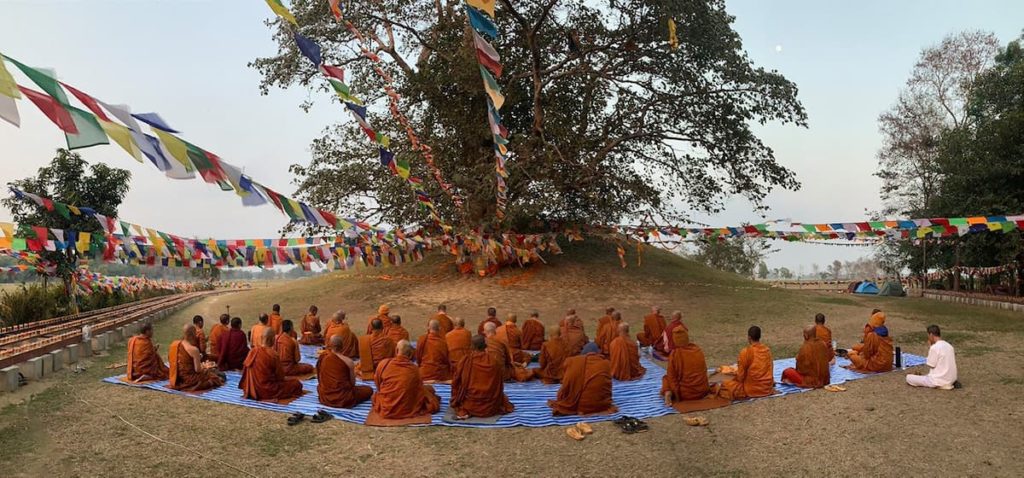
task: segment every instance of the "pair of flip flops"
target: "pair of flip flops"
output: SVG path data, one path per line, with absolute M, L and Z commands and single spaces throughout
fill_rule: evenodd
M 310 421 L 313 423 L 322 423 L 332 419 L 333 416 L 322 410 L 320 410 L 312 416 Z M 287 420 L 287 424 L 291 426 L 301 423 L 305 418 L 307 416 L 299 412 L 291 414 Z
M 843 392 L 847 391 L 847 388 L 839 385 L 828 385 L 824 387 L 824 391 L 825 390 L 829 392 Z
M 684 421 L 687 425 L 692 426 L 706 426 L 709 424 L 709 420 L 705 417 L 701 416 L 699 417 L 684 417 Z
M 648 425 L 643 421 L 633 417 L 624 416 L 615 420 L 613 423 L 620 427 L 624 433 L 629 434 L 644 432 L 649 429 Z
M 588 435 L 593 434 L 593 429 L 588 423 L 581 422 L 569 427 L 566 431 L 567 435 L 577 441 L 581 441 Z

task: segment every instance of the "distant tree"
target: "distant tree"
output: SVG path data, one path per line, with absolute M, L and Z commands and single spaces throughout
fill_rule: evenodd
M 760 279 L 765 279 L 769 276 L 769 271 L 766 263 L 762 261 L 758 264 L 757 273 L 757 277 Z
M 198 279 L 205 281 L 216 281 L 220 280 L 221 272 L 220 268 L 214 267 L 210 267 L 208 268 L 194 268 L 190 269 L 192 277 Z
M 765 239 L 730 238 L 732 239 L 703 241 L 697 243 L 697 253 L 693 256 L 694 260 L 701 262 L 713 268 L 742 275 L 748 277 L 753 277 L 756 270 L 767 255 L 773 252 Z
M 833 280 L 839 280 L 841 276 L 842 272 L 843 266 L 842 262 L 838 260 L 834 260 L 827 269 L 828 276 L 829 274 Z
M 794 276 L 793 272 L 789 269 L 785 267 L 782 267 L 778 269 L 778 276 L 783 279 L 792 279 Z

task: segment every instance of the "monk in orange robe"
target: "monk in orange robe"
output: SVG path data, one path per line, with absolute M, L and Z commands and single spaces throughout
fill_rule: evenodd
M 371 323 L 371 334 L 359 337 L 359 352 L 360 360 L 358 366 L 358 376 L 364 380 L 372 380 L 377 366 L 385 359 L 394 357 L 396 344 L 384 334 L 383 325 L 381 319 L 374 319 Z
M 392 350 L 392 358 L 387 358 L 380 362 L 374 375 L 377 392 L 372 398 L 372 411 L 386 419 L 407 419 L 435 413 L 440 410 L 440 400 L 431 385 L 424 385 L 418 367 L 411 359 L 413 350 L 409 342 L 403 340 L 396 346 L 397 350 Z
M 391 316 L 391 326 L 384 331 L 388 337 L 396 344 L 402 340 L 410 340 L 410 334 L 401 324 L 401 318 L 399 315 Z
M 225 381 L 212 370 L 214 364 L 204 364 L 201 359 L 201 355 L 197 345 L 196 330 L 194 325 L 186 324 L 182 339 L 171 343 L 169 351 L 169 382 L 168 387 L 174 390 L 194 392 L 206 390 L 221 386 Z
M 495 338 L 504 343 L 509 348 L 513 361 L 519 363 L 528 363 L 531 359 L 530 355 L 522 351 L 522 335 L 517 326 L 517 316 L 514 314 L 510 314 L 505 323 L 496 329 Z
M 304 345 L 317 345 L 325 343 L 322 333 L 321 323 L 318 314 L 318 307 L 314 305 L 309 307 L 309 311 L 302 319 L 300 330 L 301 333 L 299 342 Z
M 301 382 L 297 379 L 287 377 L 282 366 L 279 358 L 274 348 L 275 336 L 274 330 L 268 327 L 264 330 L 261 343 L 251 349 L 245 361 L 239 386 L 243 391 L 243 398 L 255 400 L 290 400 L 300 397 L 303 393 Z
M 551 326 L 549 333 L 549 338 L 544 343 L 541 348 L 539 359 L 539 363 L 540 367 L 536 370 L 535 374 L 543 383 L 548 384 L 559 383 L 563 375 L 563 366 L 565 359 L 570 356 L 569 344 L 561 336 L 561 329 L 556 326 Z
M 450 405 L 457 419 L 465 419 L 471 417 L 489 417 L 514 412 L 514 407 L 504 392 L 504 383 L 501 377 L 503 372 L 486 351 L 486 339 L 482 336 L 478 335 L 472 338 L 471 352 L 456 365 L 451 387 Z
M 229 330 L 229 326 L 230 316 L 227 314 L 221 314 L 219 318 L 219 322 L 212 327 L 209 337 L 209 345 L 207 353 L 207 359 L 216 363 L 219 359 L 220 341 L 223 334 L 227 333 Z
M 878 311 L 873 314 L 864 328 L 864 335 L 862 344 L 854 345 L 848 354 L 848 358 L 852 363 L 848 368 L 855 371 L 872 373 L 889 371 L 893 369 L 894 354 L 893 343 L 885 323 L 886 318 L 884 312 Z
M 418 338 L 415 354 L 415 360 L 419 366 L 422 379 L 426 382 L 444 382 L 451 379 L 451 364 L 446 341 L 440 330 L 440 322 L 432 319 L 428 324 L 428 332 Z
M 146 380 L 163 380 L 168 378 L 169 370 L 158 353 L 157 346 L 152 343 L 152 337 L 153 329 L 151 324 L 146 323 L 141 328 L 140 333 L 129 340 L 127 346 L 127 363 L 126 378 L 130 381 L 140 382 Z
M 472 333 L 464 328 L 465 324 L 464 320 L 457 317 L 454 321 L 454 328 L 445 335 L 445 339 L 449 356 L 449 360 L 453 367 L 465 356 L 469 354 Z
M 200 353 L 201 358 L 205 361 L 208 342 L 205 334 L 203 330 L 204 320 L 201 315 L 195 315 L 192 320 L 192 322 L 196 330 L 196 345 Z
M 486 323 L 493 323 L 495 327 L 499 327 L 503 324 L 497 317 L 497 312 L 495 308 L 491 307 L 487 309 L 487 318 L 480 322 L 478 326 L 478 334 L 483 335 L 484 331 L 484 327 Z
M 372 327 L 372 323 L 374 319 L 380 320 L 383 325 L 383 329 L 385 333 L 391 325 L 391 318 L 389 314 L 390 310 L 389 305 L 383 304 L 379 306 L 377 315 L 369 318 L 366 329 L 366 334 L 371 334 L 373 329 Z
M 675 347 L 671 352 L 668 359 L 668 367 L 662 381 L 661 396 L 664 397 L 666 406 L 670 406 L 675 402 L 702 399 L 710 393 L 705 355 L 699 346 L 690 342 L 688 332 L 685 327 L 680 327 L 673 330 Z
M 356 385 L 355 366 L 351 358 L 343 353 L 344 341 L 340 336 L 333 336 L 327 343 L 327 350 L 320 354 L 317 364 L 318 399 L 321 404 L 338 408 L 352 408 L 370 399 L 373 393 L 372 387 Z
M 219 341 L 218 358 L 217 366 L 220 371 L 241 370 L 250 351 L 246 335 L 241 329 L 242 321 L 238 316 L 231 319 L 229 331 L 221 336 Z
M 578 355 L 589 341 L 585 333 L 582 319 L 575 315 L 569 315 L 564 320 L 564 326 L 562 330 L 562 335 L 569 347 L 569 355 Z
M 331 320 L 327 322 L 326 328 L 323 334 L 325 343 L 328 343 L 332 337 L 337 336 L 341 337 L 342 341 L 342 353 L 348 357 L 354 359 L 359 357 L 359 342 L 358 338 L 350 328 L 346 320 L 346 312 L 339 310 L 332 315 Z
M 803 329 L 804 341 L 796 357 L 796 368 L 786 368 L 782 374 L 782 382 L 804 388 L 821 388 L 829 384 L 830 378 L 829 351 L 822 341 L 818 338 L 815 325 L 809 325 Z
M 522 362 L 516 362 L 509 347 L 503 342 L 497 339 L 496 334 L 496 328 L 493 323 L 487 323 L 484 328 L 484 334 L 487 352 L 491 355 L 496 364 L 501 364 L 503 372 L 503 379 L 507 381 L 512 380 L 519 382 L 523 382 L 528 381 L 534 378 L 534 372 L 526 368 L 528 363 Z
M 540 350 L 545 340 L 545 328 L 543 324 L 539 319 L 539 313 L 535 311 L 530 316 L 524 323 L 521 328 L 522 336 L 522 349 L 526 350 L 535 351 Z
M 825 321 L 826 319 L 824 314 L 818 313 L 815 317 L 815 325 L 816 337 L 825 344 L 829 352 L 829 360 L 830 364 L 835 362 L 835 351 L 833 345 L 832 333 L 829 327 L 825 326 Z
M 617 337 L 618 333 L 618 327 L 622 322 L 621 313 L 617 311 L 613 311 L 609 320 L 606 321 L 604 316 L 600 320 L 601 322 L 594 342 L 600 347 L 601 353 L 607 357 L 610 356 L 610 344 L 613 339 Z
M 644 317 L 644 322 L 643 331 L 637 334 L 637 341 L 641 347 L 652 347 L 665 355 L 669 353 L 665 346 L 663 339 L 663 333 L 666 326 L 665 318 L 661 314 L 661 308 L 655 305 L 651 309 L 651 313 Z
M 249 342 L 253 348 L 260 345 L 265 330 L 270 328 L 269 325 L 269 316 L 265 313 L 259 315 L 258 323 L 252 326 L 249 335 Z
M 278 334 L 275 341 L 275 350 L 278 355 L 282 367 L 286 376 L 306 376 L 314 371 L 313 365 L 301 363 L 301 357 L 298 342 L 288 333 L 293 331 L 293 324 L 291 320 L 282 320 L 282 333 Z
M 443 338 L 449 332 L 454 329 L 454 323 L 451 317 L 447 313 L 447 308 L 445 304 L 440 304 L 435 315 L 431 317 L 431 320 L 438 320 L 440 327 L 440 333 Z
M 576 317 L 576 310 L 571 308 L 567 310 L 565 316 L 560 320 L 558 325 L 561 331 L 562 336 L 564 337 L 566 333 L 566 326 L 568 322 L 571 317 Z
M 668 355 L 675 347 L 673 340 L 676 328 L 681 328 L 689 332 L 686 326 L 682 321 L 682 311 L 674 311 L 671 317 L 671 321 L 666 326 L 663 331 L 661 341 L 662 349 L 655 347 L 652 348 L 652 354 L 657 360 L 668 360 Z
M 597 352 L 566 358 L 564 365 L 564 374 L 555 400 L 549 400 L 547 403 L 555 416 L 613 413 L 617 410 L 612 401 L 612 379 L 610 373 L 611 363 Z
M 715 391 L 720 397 L 732 400 L 739 400 L 767 396 L 774 394 L 773 360 L 769 348 L 760 342 L 761 330 L 758 326 L 752 326 L 748 331 L 748 346 L 741 351 L 737 362 L 737 371 L 734 378 L 716 385 Z
M 618 336 L 612 340 L 609 346 L 611 369 L 610 373 L 614 379 L 622 381 L 629 381 L 641 378 L 647 370 L 639 364 L 639 347 L 629 332 L 629 325 L 621 322 L 618 326 Z
M 269 325 L 275 332 L 275 334 L 280 334 L 282 331 L 282 317 L 280 313 L 280 304 L 273 304 L 271 313 L 268 319 Z
M 601 331 L 606 324 L 610 323 L 613 319 L 613 315 L 615 311 L 614 307 L 607 307 L 605 310 L 605 315 L 597 319 L 597 326 L 596 328 L 597 332 L 596 336 L 599 336 Z M 597 340 L 595 337 L 595 343 Z M 600 343 L 597 344 L 600 346 Z

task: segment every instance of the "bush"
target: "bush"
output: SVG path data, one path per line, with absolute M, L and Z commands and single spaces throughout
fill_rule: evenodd
M 68 304 L 60 287 L 44 287 L 38 283 L 27 286 L 23 284 L 13 291 L 4 290 L 0 296 L 0 320 L 6 325 L 16 325 L 45 319 L 66 314 L 68 309 Z

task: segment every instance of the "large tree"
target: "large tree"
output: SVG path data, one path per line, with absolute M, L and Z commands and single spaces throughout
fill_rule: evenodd
M 13 181 L 9 184 L 18 189 L 74 206 L 86 206 L 107 217 L 116 217 L 118 208 L 129 190 L 131 174 L 127 170 L 110 167 L 101 163 L 89 164 L 78 154 L 62 148 L 58 150 L 50 164 L 39 168 L 35 176 Z M 92 216 L 69 214 L 68 218 L 56 212 L 46 210 L 29 201 L 8 197 L 0 201 L 10 210 L 22 236 L 33 234 L 31 227 L 35 226 L 102 234 L 103 229 Z M 44 259 L 57 265 L 57 277 L 63 281 L 66 294 L 71 292 L 71 276 L 77 268 L 79 256 L 70 249 L 63 251 L 44 251 L 38 254 Z
M 805 126 L 806 117 L 794 84 L 778 73 L 755 66 L 745 53 L 723 0 L 602 0 L 587 2 L 564 0 L 498 0 L 497 13 L 499 38 L 494 44 L 505 70 L 499 81 L 506 97 L 501 120 L 511 133 L 508 190 L 508 226 L 524 229 L 537 217 L 589 223 L 611 222 L 653 214 L 677 220 L 691 211 L 718 211 L 730 195 L 743 195 L 757 205 L 774 188 L 799 188 L 792 172 L 776 162 L 773 151 L 752 132 L 751 125 L 772 122 Z M 386 110 L 381 81 L 355 47 L 352 35 L 333 19 L 324 0 L 297 0 L 290 4 L 303 34 L 323 46 L 325 63 L 344 67 L 356 94 L 379 106 L 371 109 L 370 123 L 396 140 L 391 143 L 398 157 L 411 159 L 413 174 L 424 178 L 444 220 L 469 226 L 486 225 L 496 216 L 492 145 L 486 119 L 484 93 L 464 11 L 456 0 L 390 0 L 348 3 L 344 15 L 372 39 L 415 130 L 432 148 L 445 178 L 465 200 L 465 212 L 461 216 L 430 176 Z M 347 115 L 313 142 L 310 165 L 294 165 L 300 197 L 320 207 L 395 224 L 422 222 L 425 216 L 417 209 L 408 188 L 379 165 L 375 151 Z M 328 97 L 328 86 L 297 51 L 286 22 L 271 23 L 280 50 L 277 55 L 252 62 L 263 76 L 262 89 L 300 85 Z M 679 49 L 668 48 L 668 19 L 677 23 Z

